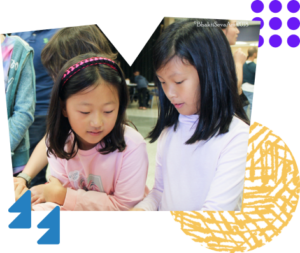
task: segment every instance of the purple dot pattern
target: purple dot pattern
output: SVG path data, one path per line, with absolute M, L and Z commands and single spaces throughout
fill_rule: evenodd
M 260 30 L 264 29 L 265 27 L 265 19 L 259 16 L 256 16 L 250 19 L 253 21 L 260 21 Z
M 269 24 L 271 28 L 271 29 L 276 30 L 280 29 L 282 25 L 282 22 L 279 18 L 275 17 L 270 20 Z
M 270 12 L 274 14 L 278 14 L 278 13 L 282 12 L 283 7 L 283 3 L 279 0 L 272 0 L 268 3 L 267 7 L 269 11 Z
M 263 47 L 265 43 L 265 39 L 263 35 L 260 34 L 259 36 L 258 47 L 261 48 Z
M 293 17 L 289 19 L 287 23 L 289 29 L 294 30 L 298 29 L 300 25 L 300 23 L 299 19 L 298 19 L 294 17 Z
M 286 4 L 286 10 L 288 13 L 295 14 L 299 12 L 300 10 L 300 2 L 296 0 L 289 0 Z
M 287 5 L 287 8 L 290 13 L 297 13 L 300 9 L 300 5 L 299 0 L 290 0 Z M 281 1 L 277 0 L 272 0 L 269 5 L 270 11 L 274 13 L 279 13 L 282 9 L 282 5 Z M 277 48 L 282 45 L 282 39 L 279 35 L 275 34 L 269 38 L 269 43 L 272 47 Z M 277 17 L 270 18 L 269 24 L 270 28 L 274 30 L 278 30 L 282 27 L 282 23 L 281 19 Z M 300 27 L 300 23 L 299 19 L 295 17 L 291 17 L 287 22 L 287 27 L 291 30 L 296 30 Z M 258 0 L 254 0 L 251 5 L 252 12 L 259 13 L 264 10 L 264 5 L 262 1 Z M 298 47 L 300 43 L 300 39 L 297 35 L 293 34 L 288 37 L 287 42 L 288 45 L 293 48 Z M 260 29 L 264 28 L 264 21 L 261 17 L 256 17 L 251 20 L 261 22 Z M 259 40 L 258 47 L 262 47 L 264 43 L 264 39 L 262 35 L 259 35 Z
M 282 40 L 280 36 L 278 35 L 272 35 L 269 40 L 269 42 L 271 46 L 276 48 L 280 46 L 282 44 Z
M 286 44 L 291 48 L 296 48 L 300 46 L 300 36 L 297 34 L 289 34 L 286 38 Z
M 257 14 L 261 13 L 265 11 L 265 3 L 261 0 L 253 0 L 250 4 L 250 9 L 253 13 Z

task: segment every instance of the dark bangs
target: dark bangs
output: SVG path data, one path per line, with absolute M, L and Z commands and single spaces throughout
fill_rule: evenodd
M 249 124 L 249 121 L 243 109 L 238 95 L 237 80 L 234 61 L 228 41 L 221 29 L 213 26 L 207 27 L 197 26 L 197 23 L 213 23 L 213 20 L 203 20 L 197 19 L 176 22 L 167 27 L 156 42 L 153 52 L 153 58 L 154 70 L 157 71 L 165 66 L 173 57 L 178 56 L 183 62 L 187 61 L 196 68 L 200 82 L 200 100 L 199 121 L 194 133 L 185 144 L 191 144 L 201 140 L 207 140 L 217 134 L 227 133 L 234 114 L 245 122 Z M 165 127 L 170 127 L 175 125 L 175 131 L 177 126 L 179 113 L 176 109 L 170 102 L 164 93 L 160 82 L 156 76 L 155 80 L 159 93 L 159 112 L 157 124 L 149 134 L 150 142 L 156 141 Z

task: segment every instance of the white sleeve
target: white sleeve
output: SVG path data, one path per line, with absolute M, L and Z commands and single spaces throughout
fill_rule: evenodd
M 236 211 L 240 210 L 241 206 L 241 201 L 243 192 L 245 172 L 247 152 L 248 138 L 249 134 L 246 131 L 234 137 L 222 152 L 220 156 L 216 173 L 209 190 L 207 197 L 201 210 L 206 211 Z
M 159 205 L 161 201 L 164 188 L 163 177 L 162 159 L 161 154 L 162 154 L 161 149 L 161 135 L 158 140 L 156 158 L 155 179 L 154 187 L 153 188 L 147 196 L 139 203 L 134 207 L 136 208 L 140 208 L 145 210 L 146 211 L 158 211 Z

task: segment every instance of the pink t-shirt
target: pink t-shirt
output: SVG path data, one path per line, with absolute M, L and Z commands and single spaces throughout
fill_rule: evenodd
M 123 152 L 115 151 L 105 155 L 98 152 L 99 144 L 91 150 L 79 150 L 76 156 L 69 160 L 56 158 L 52 155 L 48 159 L 50 166 L 50 174 L 61 181 L 65 188 L 67 186 L 67 192 L 64 204 L 61 206 L 61 210 L 81 211 L 86 210 L 95 211 L 99 210 L 108 211 L 127 210 L 131 208 L 144 198 L 145 193 L 147 193 L 146 180 L 148 169 L 148 157 L 146 147 L 146 143 L 141 135 L 131 127 L 126 126 L 124 136 L 126 144 L 126 148 Z M 52 210 L 57 204 L 49 203 L 38 204 L 33 206 L 33 210 Z M 68 141 L 64 150 L 70 150 L 73 141 Z

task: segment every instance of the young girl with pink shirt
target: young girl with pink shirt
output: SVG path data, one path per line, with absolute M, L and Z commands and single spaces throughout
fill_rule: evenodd
M 147 189 L 146 182 L 148 167 L 148 159 L 145 140 L 137 131 L 127 125 L 125 113 L 128 100 L 127 86 L 121 69 L 114 61 L 92 52 L 84 55 L 80 55 L 68 61 L 59 73 L 52 92 L 47 123 L 46 141 L 48 158 L 51 176 L 48 184 L 39 186 L 39 202 L 47 202 L 33 205 L 33 210 L 51 210 L 57 205 L 61 206 L 61 210 L 128 210 L 142 200 Z

